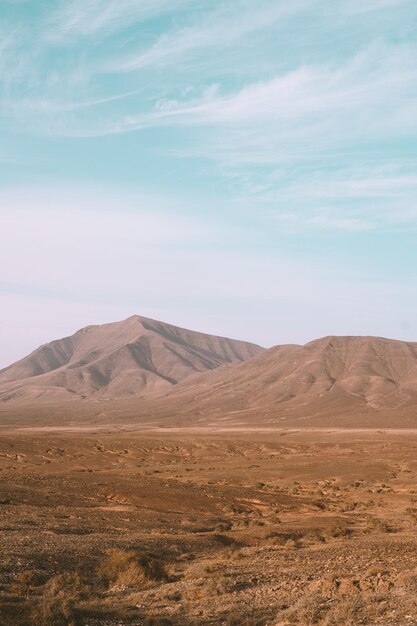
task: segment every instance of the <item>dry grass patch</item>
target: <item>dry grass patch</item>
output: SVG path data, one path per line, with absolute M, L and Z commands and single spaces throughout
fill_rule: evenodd
M 62 596 L 54 597 L 43 596 L 41 600 L 33 607 L 31 614 L 31 626 L 77 626 L 77 620 L 74 611 L 73 601 L 63 595 Z
M 234 543 L 222 549 L 220 557 L 223 559 L 228 560 L 238 559 L 242 557 L 243 556 L 242 551 L 242 547 L 239 543 Z
M 152 554 L 140 553 L 133 551 L 123 551 L 118 549 L 114 549 L 109 552 L 107 557 L 99 568 L 98 572 L 101 579 L 106 583 L 109 588 L 130 588 L 141 589 L 153 582 L 161 582 L 169 579 L 168 573 L 165 566 L 159 558 Z
M 331 537 L 336 539 L 339 538 L 348 538 L 353 534 L 352 530 L 346 527 L 339 525 L 335 525 L 328 529 L 327 534 Z
M 235 540 L 234 538 L 224 534 L 214 534 L 213 537 L 224 548 L 217 553 L 217 560 L 229 560 L 241 557 L 241 551 L 243 544 Z
M 10 586 L 10 592 L 17 595 L 22 595 L 27 596 L 31 594 L 34 590 L 45 582 L 45 576 L 35 571 L 31 570 L 26 570 L 17 574 L 16 580 Z
M 302 532 L 274 532 L 267 535 L 263 541 L 267 545 L 275 546 L 279 546 L 287 548 L 296 548 L 301 547 Z
M 91 596 L 91 587 L 79 572 L 65 572 L 51 577 L 41 588 L 41 595 L 37 598 L 31 614 L 32 621 L 31 626 L 75 626 L 79 623 L 76 613 L 76 603 Z M 38 592 L 40 588 L 36 588 Z
M 224 562 L 217 559 L 207 561 L 198 561 L 189 568 L 185 574 L 185 578 L 196 583 L 198 589 L 193 589 L 193 597 L 205 598 L 207 597 L 223 595 L 232 591 L 235 587 L 236 582 L 231 575 L 226 574 L 225 569 Z
M 377 517 L 370 517 L 367 522 L 367 529 L 366 529 L 368 533 L 375 532 L 373 531 L 384 533 L 392 533 L 396 531 L 385 521 Z
M 303 597 L 295 606 L 285 612 L 285 617 L 290 624 L 296 624 L 300 626 L 311 626 L 315 625 L 326 626 L 358 626 L 358 624 L 369 624 L 374 623 L 373 620 L 380 618 L 386 613 L 387 609 L 386 597 L 381 597 L 375 598 L 371 601 L 367 598 L 359 596 L 347 596 L 339 598 L 336 602 L 326 597 L 309 595 Z

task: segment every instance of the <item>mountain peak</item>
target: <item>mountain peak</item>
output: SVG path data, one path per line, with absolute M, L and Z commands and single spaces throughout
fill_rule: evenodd
M 251 343 L 195 332 L 137 315 L 133 315 L 124 320 L 107 324 L 86 326 L 71 336 L 47 343 L 16 363 L 0 371 L 0 399 L 26 398 L 69 399 L 97 397 L 109 398 L 143 394 L 180 382 L 192 374 L 216 368 L 224 364 L 243 361 L 262 351 L 261 347 Z

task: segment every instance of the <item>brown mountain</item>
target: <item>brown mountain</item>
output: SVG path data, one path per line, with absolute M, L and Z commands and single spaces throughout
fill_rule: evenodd
M 284 345 L 265 350 L 252 344 L 200 334 L 136 316 L 119 323 L 89 327 L 68 338 L 44 346 L 14 365 L 0 372 L 0 399 L 28 399 L 27 403 L 4 403 L 1 417 L 13 422 L 24 414 L 38 423 L 74 420 L 87 421 L 91 418 L 96 423 L 137 423 L 159 425 L 274 427 L 291 425 L 310 426 L 394 427 L 417 426 L 417 344 L 375 337 L 327 337 L 303 345 Z M 61 400 L 84 397 L 95 401 L 62 403 Z M 32 402 L 35 397 L 51 400 L 47 413 L 44 403 Z
M 0 371 L 0 400 L 44 398 L 53 401 L 84 398 L 114 398 L 143 394 L 169 388 L 193 374 L 214 369 L 227 363 L 241 362 L 260 353 L 264 349 L 259 346 L 246 342 L 199 333 L 135 315 L 121 322 L 85 327 L 71 336 L 45 344 L 18 362 Z
M 417 414 L 417 344 L 372 337 L 326 337 L 301 346 L 296 345 L 276 346 L 259 354 L 245 363 L 223 367 L 216 371 L 195 377 L 187 384 L 181 384 L 164 396 L 153 400 L 151 408 L 154 415 L 170 419 L 176 415 L 187 421 L 233 423 L 267 424 L 289 419 L 306 420 L 311 423 L 325 419 L 327 424 L 337 423 L 337 417 L 342 415 L 361 416 L 365 417 L 386 412 L 396 416 Z M 356 420 L 355 425 L 367 425 L 361 421 Z

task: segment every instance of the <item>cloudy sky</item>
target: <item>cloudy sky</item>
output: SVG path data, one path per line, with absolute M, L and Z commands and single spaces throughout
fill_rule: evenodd
M 83 325 L 117 320 L 136 313 L 199 330 L 252 340 L 265 345 L 306 341 L 327 334 L 372 334 L 417 341 L 417 2 L 409 0 L 116 0 L 1 0 L 0 9 L 0 367 L 20 357 L 44 342 L 71 333 Z

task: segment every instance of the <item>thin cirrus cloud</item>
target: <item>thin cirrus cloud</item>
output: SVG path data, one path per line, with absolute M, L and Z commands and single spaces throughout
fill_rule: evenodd
M 129 98 L 138 94 L 140 90 L 135 90 L 124 93 L 120 93 L 115 95 L 89 100 L 78 101 L 58 100 L 53 100 L 46 98 L 23 98 L 16 102 L 9 100 L 3 100 L 2 106 L 9 111 L 20 112 L 33 112 L 39 114 L 58 114 L 75 111 L 79 111 L 83 109 L 91 109 Z
M 357 19 L 372 20 L 378 26 L 387 28 L 398 19 L 398 8 L 413 13 L 412 0 L 389 0 L 364 3 L 357 0 L 342 0 L 335 5 L 325 0 L 295 0 L 290 3 L 262 0 L 255 5 L 244 0 L 239 0 L 235 3 L 213 2 L 210 8 L 186 25 L 171 29 L 159 36 L 150 46 L 126 56 L 113 58 L 98 69 L 104 72 L 130 72 L 147 68 L 174 67 L 180 60 L 187 69 L 203 66 L 206 70 L 217 62 L 217 71 L 231 72 L 229 63 L 210 54 L 210 49 L 227 50 L 233 47 L 242 52 L 233 66 L 233 71 L 240 71 L 238 66 L 244 56 L 246 67 L 250 66 L 250 54 L 256 59 L 258 71 L 271 64 L 271 59 L 267 58 L 268 53 L 272 55 L 274 62 L 284 67 L 297 63 L 297 46 L 307 49 L 310 45 L 314 54 L 319 50 L 326 51 L 328 43 L 318 44 L 319 30 L 324 30 L 322 36 L 336 39 L 339 30 L 339 38 L 343 40 L 345 31 L 350 28 L 352 41 L 362 46 L 367 39 L 363 23 Z M 311 23 L 309 28 L 303 27 L 303 20 L 307 15 Z M 328 57 L 339 54 L 336 48 Z M 371 31 L 373 27 L 368 21 Z
M 161 100 L 156 103 L 156 110 L 147 116 L 154 123 L 175 123 L 187 125 L 222 124 L 238 125 L 242 123 L 263 124 L 281 120 L 314 123 L 319 114 L 336 114 L 346 112 L 352 117 L 355 109 L 363 111 L 363 117 L 367 116 L 372 108 L 379 106 L 384 113 L 387 107 L 409 110 L 410 99 L 417 96 L 416 78 L 417 70 L 414 61 L 417 50 L 415 46 L 399 49 L 373 45 L 340 66 L 312 66 L 306 65 L 279 76 L 243 87 L 238 92 L 223 96 L 215 92 L 212 98 L 204 97 L 201 101 Z M 126 129 L 134 130 L 134 118 L 130 117 L 126 124 Z M 138 116 L 140 125 L 147 117 Z M 318 122 L 324 123 L 328 120 L 321 117 Z
M 78 102 L 35 98 L 23 99 L 13 105 L 14 114 L 24 113 L 27 125 L 36 122 L 39 131 L 44 116 L 44 132 L 56 137 L 89 138 L 128 134 L 145 129 L 171 127 L 179 132 L 178 156 L 187 159 L 197 157 L 208 159 L 221 169 L 223 178 L 233 179 L 239 201 L 244 194 L 255 210 L 269 206 L 266 215 L 275 213 L 279 222 L 349 230 L 367 229 L 397 223 L 401 226 L 414 220 L 413 195 L 415 191 L 413 166 L 394 159 L 384 165 L 394 170 L 375 177 L 372 171 L 364 172 L 354 180 L 345 161 L 362 154 L 382 142 L 410 138 L 417 127 L 417 107 L 413 106 L 417 97 L 416 46 L 412 43 L 397 45 L 374 41 L 348 59 L 320 64 L 306 64 L 263 80 L 249 83 L 234 91 L 219 83 L 185 89 L 176 97 L 165 97 L 143 103 L 143 89 Z M 316 161 L 315 179 L 303 174 L 302 183 L 290 184 L 276 176 L 276 168 L 283 174 L 288 168 Z M 362 208 L 336 204 L 347 197 L 374 200 L 378 203 L 368 208 L 365 216 Z M 186 135 L 193 138 L 192 147 L 181 148 L 181 139 Z M 329 159 L 336 160 L 336 178 L 329 170 Z M 394 203 L 395 211 L 387 207 L 387 196 Z M 67 111 L 73 114 L 69 125 L 66 116 Z M 330 206 L 316 206 L 321 201 L 329 202 Z M 77 111 L 87 111 L 82 117 L 77 117 Z M 138 113 L 134 111 L 137 106 L 145 109 Z
M 255 203 L 258 210 L 281 224 L 293 229 L 338 230 L 346 232 L 381 230 L 388 232 L 398 231 L 417 232 L 417 176 L 405 168 L 401 169 L 396 165 L 385 165 L 378 168 L 358 168 L 354 166 L 332 172 L 327 169 L 304 170 L 302 177 L 281 177 L 278 184 L 273 174 L 266 178 L 262 186 L 256 181 L 248 179 L 243 183 L 244 189 L 239 202 L 242 209 L 249 209 Z
M 147 49 L 137 54 L 110 62 L 102 67 L 100 71 L 115 72 L 128 72 L 149 67 L 170 66 L 178 61 L 178 59 L 188 54 L 192 55 L 202 50 L 206 51 L 211 48 L 231 47 L 247 36 L 257 32 L 267 30 L 280 21 L 285 21 L 289 18 L 300 13 L 303 9 L 311 7 L 311 0 L 296 0 L 292 3 L 270 3 L 260 2 L 255 9 L 246 2 L 238 2 L 232 6 L 222 3 L 213 11 L 207 13 L 204 20 L 190 26 L 184 27 L 163 35 Z
M 385 45 L 373 45 L 339 66 L 312 66 L 306 65 L 268 80 L 250 84 L 235 92 L 223 95 L 217 85 L 202 90 L 202 97 L 195 97 L 195 90 L 188 91 L 183 99 L 162 98 L 157 101 L 153 109 L 135 114 L 134 110 L 116 113 L 114 120 L 101 120 L 77 131 L 80 135 L 90 136 L 129 132 L 145 127 L 166 125 L 196 127 L 225 126 L 233 138 L 233 129 L 241 129 L 237 146 L 241 152 L 243 141 L 256 129 L 263 130 L 268 124 L 268 135 L 260 134 L 258 151 L 254 142 L 254 157 L 266 143 L 263 159 L 268 160 L 272 154 L 267 145 L 279 152 L 280 145 L 274 145 L 270 138 L 276 133 L 279 139 L 298 142 L 308 140 L 308 133 L 314 137 L 333 125 L 336 132 L 323 136 L 318 148 L 345 140 L 354 133 L 358 137 L 367 128 L 366 136 L 381 132 L 384 124 L 384 135 L 397 132 L 408 132 L 416 110 L 411 104 L 417 96 L 417 71 L 414 60 L 417 51 L 415 46 L 405 46 L 399 49 Z M 349 133 L 343 124 L 350 119 Z M 243 150 L 243 158 L 248 159 Z M 249 140 L 248 149 L 252 148 Z
M 47 26 L 45 32 L 47 39 L 54 41 L 82 37 L 88 37 L 111 33 L 130 25 L 132 22 L 139 23 L 164 14 L 179 11 L 192 0 L 178 0 L 174 3 L 169 0 L 65 0 L 57 10 L 48 15 L 46 22 Z
M 244 87 L 236 93 L 221 95 L 217 86 L 206 88 L 200 98 L 176 100 L 163 99 L 157 102 L 153 111 L 137 115 L 127 114 L 108 126 L 86 129 L 87 135 L 129 133 L 137 129 L 162 126 L 182 127 L 197 133 L 199 138 L 198 147 L 183 151 L 184 156 L 204 156 L 235 172 L 235 180 L 239 180 L 239 164 L 243 181 L 248 178 L 247 169 L 252 165 L 268 166 L 268 172 L 255 171 L 253 178 L 267 191 L 251 193 L 250 185 L 241 182 L 242 191 L 257 207 L 269 204 L 282 222 L 348 230 L 368 229 L 385 225 L 403 225 L 415 221 L 415 211 L 410 208 L 416 189 L 416 175 L 401 163 L 386 163 L 379 173 L 363 171 L 358 175 L 341 165 L 335 177 L 324 167 L 321 175 L 319 166 L 312 179 L 304 175 L 301 183 L 291 184 L 281 181 L 278 187 L 269 169 L 323 158 L 346 151 L 356 153 L 369 142 L 410 135 L 410 128 L 417 128 L 417 109 L 410 108 L 410 103 L 417 95 L 417 72 L 414 62 L 416 49 L 412 46 L 395 47 L 374 44 L 339 66 L 301 67 L 285 75 Z M 378 206 L 368 207 L 366 216 L 361 207 L 331 206 L 317 207 L 318 202 L 338 202 L 347 198 L 378 201 Z M 291 215 L 285 203 L 298 204 Z
M 196 98 L 196 89 L 186 91 L 184 98 L 159 98 L 151 110 L 135 113 L 136 101 L 128 100 L 125 110 L 114 109 L 107 117 L 98 115 L 96 119 L 87 118 L 84 123 L 70 129 L 71 134 L 89 137 L 133 132 L 141 128 L 162 126 L 207 127 L 224 127 L 227 133 L 224 148 L 219 150 L 219 157 L 223 158 L 230 150 L 234 161 L 240 155 L 245 162 L 253 155 L 253 161 L 279 160 L 283 145 L 291 143 L 295 147 L 302 142 L 304 148 L 321 134 L 321 140 L 316 145 L 318 151 L 339 143 L 343 144 L 381 133 L 383 137 L 398 133 L 409 133 L 411 123 L 416 117 L 416 110 L 411 104 L 417 97 L 417 71 L 414 60 L 417 51 L 415 46 L 405 46 L 398 49 L 385 45 L 373 45 L 339 66 L 304 66 L 267 80 L 250 84 L 235 92 L 222 94 L 219 85 L 206 86 Z M 84 103 L 68 103 L 69 108 L 99 105 L 119 99 L 127 99 L 134 91 Z M 41 106 L 49 112 L 66 106 L 51 102 Z M 68 130 L 63 119 L 62 129 L 56 126 L 56 132 L 65 135 Z M 214 150 L 218 150 L 219 146 L 214 135 Z M 224 129 L 220 135 L 224 142 Z M 210 156 L 210 145 L 206 147 Z M 334 132 L 326 132 L 330 127 Z

